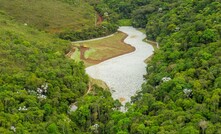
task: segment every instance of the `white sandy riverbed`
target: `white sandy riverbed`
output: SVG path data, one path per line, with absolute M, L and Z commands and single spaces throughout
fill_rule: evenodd
M 152 46 L 142 41 L 146 36 L 146 35 L 132 27 L 125 26 L 119 28 L 119 31 L 121 31 L 129 35 L 128 36 L 124 41 L 126 43 L 131 45 L 135 47 L 136 49 L 134 52 L 113 58 L 105 61 L 93 66 L 86 68 L 86 72 L 92 77 L 96 79 L 100 79 L 104 81 L 109 87 L 113 92 L 112 91 L 112 96 L 114 99 L 118 99 L 123 98 L 126 100 L 121 103 L 124 104 L 130 101 L 130 97 L 134 95 L 135 95 L 136 91 L 140 89 L 143 82 L 144 82 L 143 77 L 146 73 L 146 65 L 144 62 L 145 59 L 152 55 L 154 50 Z

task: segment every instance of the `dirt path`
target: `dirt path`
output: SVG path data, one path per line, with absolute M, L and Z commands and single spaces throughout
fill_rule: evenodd
M 103 19 L 101 15 L 97 14 L 97 20 L 96 25 L 100 25 L 103 21 Z
M 84 56 L 86 51 L 90 49 L 90 48 L 82 46 L 80 46 L 80 59 L 85 62 L 92 64 L 97 64 L 101 62 L 100 60 L 94 60 L 89 58 L 85 58 L 85 56 Z

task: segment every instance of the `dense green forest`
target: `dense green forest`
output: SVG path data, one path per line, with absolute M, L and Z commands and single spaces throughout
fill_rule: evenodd
M 133 26 L 146 28 L 147 39 L 157 41 L 160 45 L 160 49 L 155 51 L 155 53 L 147 68 L 146 82 L 142 85 L 142 90 L 137 93 L 132 99 L 132 104 L 127 104 L 128 112 L 125 113 L 114 112 L 111 117 L 105 133 L 138 133 L 142 134 L 147 133 L 187 133 L 221 133 L 220 115 L 221 101 L 221 42 L 220 38 L 221 32 L 221 5 L 220 1 L 212 0 L 205 0 L 197 1 L 193 0 L 177 1 L 155 1 L 143 0 L 123 1 L 110 0 L 104 1 L 107 6 L 119 15 L 119 18 L 125 19 L 131 19 Z
M 143 85 L 141 90 L 132 98 L 132 104 L 127 104 L 128 111 L 125 114 L 114 110 L 104 128 L 100 127 L 99 133 L 117 133 L 121 134 L 132 133 L 140 134 L 151 133 L 187 133 L 215 133 L 213 134 L 221 133 L 220 115 L 221 99 L 221 42 L 220 38 L 221 34 L 221 5 L 220 1 L 212 0 L 205 0 L 197 1 L 193 0 L 177 1 L 171 1 L 127 0 L 123 1 L 113 0 L 104 0 L 99 2 L 95 1 L 89 1 L 94 5 L 96 10 L 102 13 L 108 12 L 113 18 L 122 19 L 130 19 L 133 26 L 146 28 L 147 39 L 157 41 L 160 45 L 160 49 L 156 50 L 151 62 L 148 63 L 146 81 Z
M 69 46 L 69 42 L 63 40 L 57 39 L 51 35 L 36 30 L 15 22 L 1 11 L 0 16 L 1 31 L 0 29 L 0 53 L 1 59 L 0 73 L 1 71 L 0 80 L 0 133 L 13 133 L 13 127 L 16 127 L 16 133 L 42 133 L 53 132 L 55 129 L 72 132 L 64 127 L 70 127 L 67 125 L 65 126 L 65 119 L 68 118 L 67 113 L 70 104 L 74 102 L 86 92 L 87 88 L 88 77 L 84 72 L 84 67 L 82 63 L 77 63 L 65 57 L 64 53 L 67 53 Z M 54 124 L 56 121 L 57 125 Z
M 26 25 L 8 12 L 5 8 L 0 8 L 0 65 L 0 133 L 16 133 L 20 134 L 33 133 L 48 133 L 59 134 L 84 133 L 125 134 L 129 133 L 136 134 L 146 134 L 150 133 L 167 134 L 190 134 L 194 133 L 211 134 L 216 134 L 221 133 L 221 38 L 221 2 L 218 0 L 184 0 L 180 1 L 170 0 L 122 0 L 86 0 L 104 19 L 105 23 L 114 28 L 118 20 L 130 20 L 133 26 L 145 28 L 148 39 L 156 41 L 160 44 L 160 49 L 155 51 L 153 58 L 148 64 L 147 69 L 146 82 L 142 85 L 142 89 L 136 95 L 132 97 L 132 103 L 126 104 L 127 112 L 123 113 L 117 110 L 122 106 L 117 100 L 113 100 L 109 91 L 102 89 L 96 85 L 92 87 L 92 91 L 86 95 L 88 87 L 88 77 L 85 73 L 83 63 L 68 59 L 65 55 L 70 49 L 70 42 L 58 38 L 57 35 L 46 33 L 47 29 L 36 30 L 40 27 Z M 58 0 L 66 4 L 72 5 L 78 0 Z M 69 106 L 74 103 L 78 107 L 76 111 L 71 112 Z M 75 34 L 70 37 L 75 39 Z M 84 27 L 81 31 L 86 31 Z
M 44 32 L 41 32 L 22 23 L 19 23 L 5 12 L 1 11 L 0 14 L 0 26 L 1 24 L 0 34 L 0 75 L 0 133 L 26 133 L 24 134 L 31 133 L 73 133 L 78 131 L 75 122 L 71 121 L 70 109 L 69 106 L 85 94 L 87 89 L 88 77 L 85 73 L 83 63 L 78 63 L 65 57 L 65 55 L 70 49 L 70 42 L 58 39 L 55 35 L 51 35 Z

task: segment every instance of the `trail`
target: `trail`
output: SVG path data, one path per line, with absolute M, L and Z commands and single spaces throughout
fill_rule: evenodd
M 101 15 L 97 14 L 97 20 L 96 25 L 100 25 L 103 21 L 103 19 Z

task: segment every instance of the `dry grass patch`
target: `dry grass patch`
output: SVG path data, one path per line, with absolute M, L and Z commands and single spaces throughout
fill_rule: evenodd
M 87 50 L 83 52 L 84 58 L 82 59 L 85 63 L 87 67 L 88 66 L 99 63 L 105 60 L 118 56 L 131 52 L 135 50 L 135 48 L 130 45 L 124 43 L 123 41 L 127 36 L 125 33 L 119 32 L 115 34 L 116 35 L 104 39 L 87 42 L 75 44 L 75 45 L 82 46 L 87 48 Z
M 29 26 L 33 26 L 39 29 L 48 31 L 54 33 L 62 31 L 68 29 L 80 30 L 81 29 L 90 27 L 94 25 L 94 9 L 88 4 L 82 0 L 80 0 L 76 1 L 76 4 L 70 4 L 66 3 L 61 0 L 0 0 L 0 10 L 4 11 L 11 16 L 17 21 L 24 24 Z

